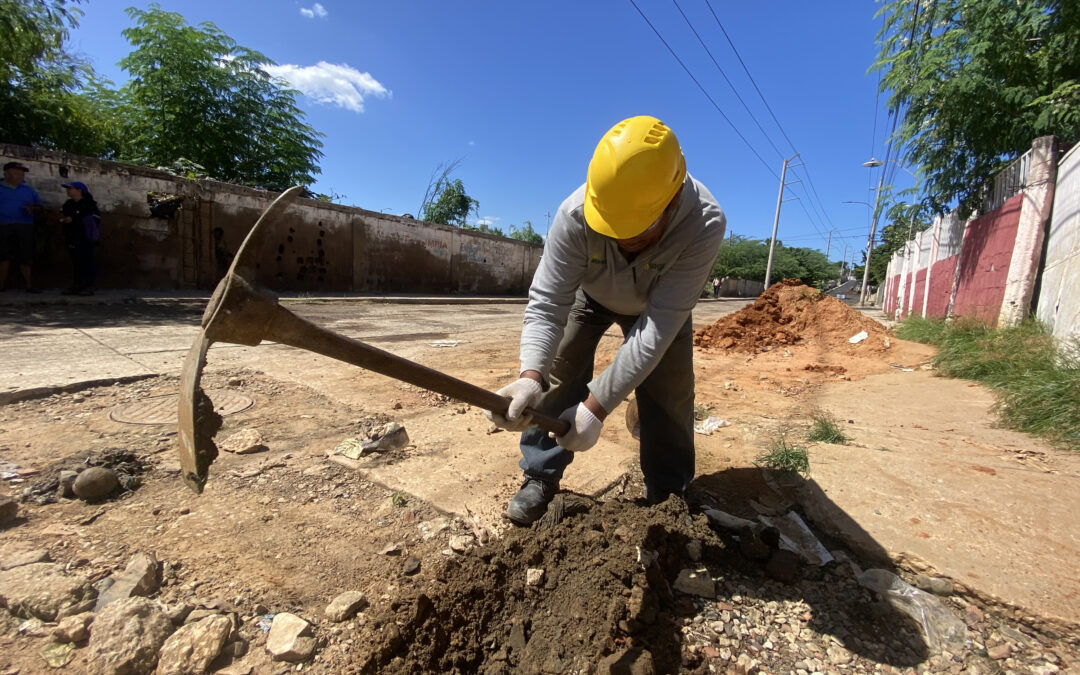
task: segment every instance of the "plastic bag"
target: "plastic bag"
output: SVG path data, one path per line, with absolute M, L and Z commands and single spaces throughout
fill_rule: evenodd
M 919 624 L 931 650 L 936 652 L 946 648 L 954 649 L 963 647 L 966 641 L 966 625 L 935 597 L 906 583 L 894 573 L 881 569 L 868 569 L 858 577 L 859 584 L 879 594 L 894 608 L 909 616 Z

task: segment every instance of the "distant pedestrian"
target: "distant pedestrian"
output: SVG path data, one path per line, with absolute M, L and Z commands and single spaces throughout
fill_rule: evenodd
M 712 281 L 713 295 L 714 299 L 718 298 L 721 283 L 720 279 L 717 275 Z
M 42 212 L 42 201 L 34 189 L 24 182 L 25 174 L 30 170 L 18 161 L 11 161 L 3 166 L 4 178 L 0 185 L 0 291 L 5 290 L 11 261 L 15 261 L 19 266 L 25 285 L 25 290 L 30 293 L 39 293 L 32 283 L 32 271 L 31 267 L 34 248 L 33 236 L 35 217 Z
M 73 270 L 73 284 L 63 294 L 87 296 L 93 295 L 97 275 L 96 248 L 100 240 L 101 223 L 99 209 L 94 198 L 84 183 L 75 181 L 61 185 L 66 189 L 69 198 L 62 207 L 62 214 L 60 221 L 71 257 Z

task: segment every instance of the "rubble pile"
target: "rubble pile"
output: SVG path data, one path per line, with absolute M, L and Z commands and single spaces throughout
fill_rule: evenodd
M 698 347 L 748 353 L 768 352 L 774 349 L 812 344 L 831 350 L 856 353 L 879 352 L 889 347 L 889 334 L 881 324 L 861 314 L 844 303 L 796 280 L 785 279 L 766 290 L 754 303 L 695 332 L 694 343 Z M 848 341 L 863 330 L 869 335 L 865 340 L 854 344 Z

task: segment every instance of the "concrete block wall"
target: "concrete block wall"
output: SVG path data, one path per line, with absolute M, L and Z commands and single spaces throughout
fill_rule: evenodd
M 1036 317 L 1050 326 L 1055 336 L 1061 339 L 1080 338 L 1080 144 L 1064 155 L 1059 164 L 1051 219 L 1046 238 L 1046 253 L 1038 292 Z
M 48 288 L 70 285 L 70 264 L 57 219 L 66 196 L 60 184 L 76 179 L 87 184 L 103 212 L 103 240 L 99 249 L 100 287 L 150 289 L 211 289 L 226 270 L 231 258 L 275 193 L 213 181 L 191 181 L 151 169 L 11 145 L 0 145 L 0 160 L 18 159 L 31 168 L 26 180 L 45 200 L 48 212 L 36 231 L 35 284 Z M 525 294 L 542 254 L 543 247 L 491 235 L 302 198 L 288 209 L 287 215 L 261 238 L 257 269 L 258 282 L 276 291 L 398 293 Z M 176 195 L 183 206 L 165 217 L 153 217 L 148 199 L 150 195 Z
M 1052 326 L 1056 335 L 1066 337 L 1080 334 L 1080 306 L 1075 289 L 1080 288 L 1080 154 L 1075 149 L 1059 160 L 1054 137 L 1036 138 L 1026 160 L 1023 191 L 1007 199 L 1000 207 L 963 224 L 954 212 L 936 220 L 931 228 L 920 233 L 891 259 L 885 279 L 883 305 L 885 312 L 898 319 L 913 315 L 932 317 L 961 316 L 978 318 L 992 325 L 1014 325 L 1035 311 L 1037 317 Z

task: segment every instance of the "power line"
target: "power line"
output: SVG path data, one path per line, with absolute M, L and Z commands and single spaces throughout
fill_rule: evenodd
M 671 0 L 687 25 L 694 34 L 697 39 L 738 100 L 771 146 L 782 159 L 785 155 L 779 149 L 757 119 L 737 90 L 706 44 L 683 11 L 677 0 Z
M 653 31 L 675 59 L 732 129 L 773 177 L 779 180 L 779 177 L 738 129 L 689 69 L 640 8 L 634 0 L 629 0 L 631 4 Z
M 742 57 L 713 8 L 710 2 L 706 0 L 706 4 L 716 23 L 720 29 L 762 102 L 768 111 L 774 122 L 789 145 L 793 152 L 798 152 L 796 148 L 760 89 Z M 827 212 L 814 183 L 809 168 L 807 166 L 804 173 L 811 189 L 820 207 L 820 210 L 831 227 L 833 224 Z
M 756 82 L 752 76 L 730 37 L 714 11 L 709 0 L 705 1 L 715 21 L 720 28 L 740 63 L 772 118 L 791 147 L 795 152 L 795 146 L 784 130 L 762 93 Z

